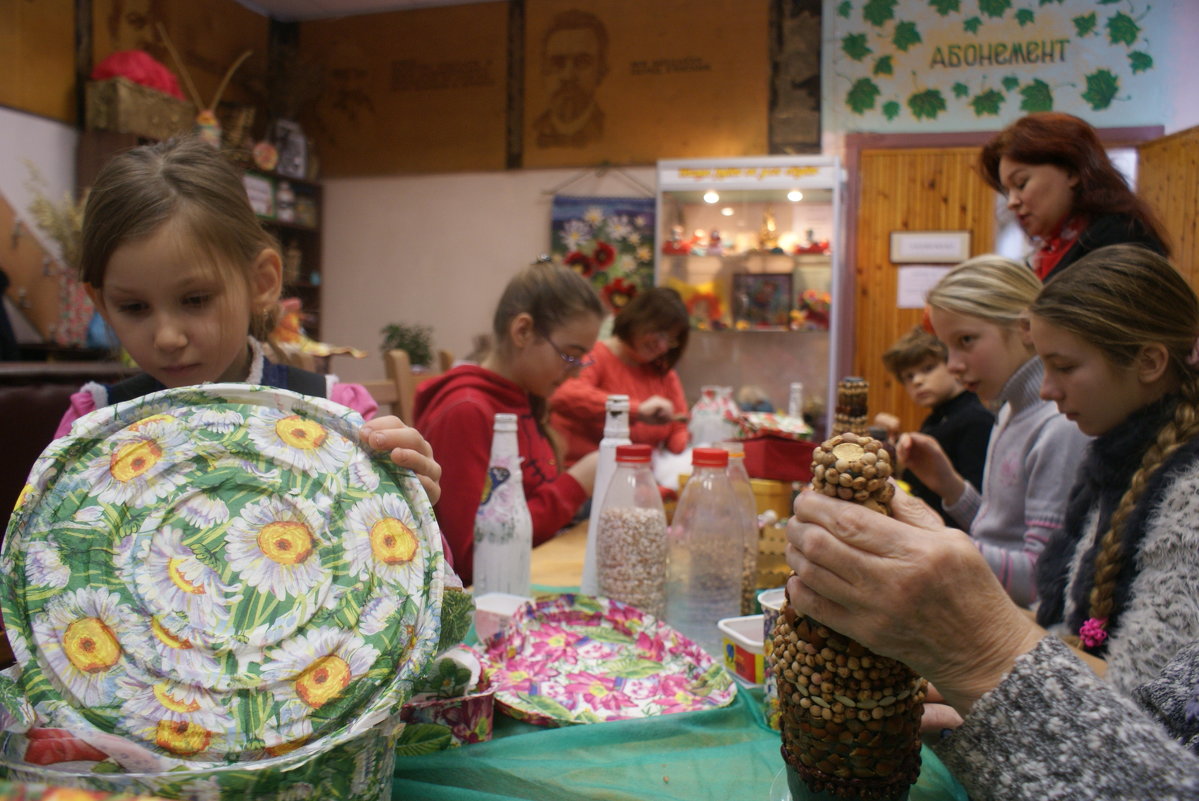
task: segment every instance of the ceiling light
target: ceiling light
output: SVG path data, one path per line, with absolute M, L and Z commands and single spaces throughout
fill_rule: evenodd
M 721 214 L 726 217 L 734 215 L 734 210 L 731 206 L 726 206 L 721 209 Z
M 799 190 L 795 189 L 788 192 L 787 197 L 788 201 L 797 202 L 803 199 L 803 193 Z
M 714 190 L 708 190 L 703 196 L 704 201 L 710 204 L 714 204 L 718 202 L 720 198 L 718 193 Z

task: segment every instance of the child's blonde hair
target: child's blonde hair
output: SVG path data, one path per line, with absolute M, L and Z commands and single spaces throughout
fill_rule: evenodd
M 927 303 L 932 307 L 953 313 L 982 319 L 1002 327 L 1015 328 L 1023 315 L 1041 290 L 1041 282 L 1031 269 L 1015 261 L 997 255 L 989 254 L 975 257 L 961 263 L 949 271 L 927 294 Z
M 218 269 L 240 277 L 249 289 L 250 268 L 264 249 L 279 250 L 277 243 L 263 228 L 250 205 L 240 172 L 216 149 L 193 136 L 130 149 L 111 158 L 100 171 L 90 191 L 84 212 L 79 273 L 82 281 L 98 289 L 103 287 L 108 264 L 114 252 L 123 245 L 149 236 L 171 221 L 181 224 Z M 277 321 L 277 306 L 254 310 L 251 334 L 265 339 Z
M 1115 593 L 1123 562 L 1133 556 L 1123 552 L 1123 525 L 1136 506 L 1151 477 L 1176 450 L 1199 433 L 1199 373 L 1190 362 L 1199 332 L 1199 297 L 1166 258 L 1139 246 L 1117 245 L 1096 249 L 1050 281 L 1029 310 L 1033 315 L 1076 336 L 1099 349 L 1114 366 L 1129 366 L 1147 344 L 1163 344 L 1168 352 L 1169 368 L 1179 381 L 1180 398 L 1171 420 L 1159 431 L 1111 517 L 1110 526 L 1103 535 L 1097 555 L 1088 617 L 1105 621 L 1115 614 Z

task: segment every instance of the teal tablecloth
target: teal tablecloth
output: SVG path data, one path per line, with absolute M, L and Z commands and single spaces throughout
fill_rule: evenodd
M 779 734 L 765 726 L 761 712 L 761 690 L 741 690 L 733 704 L 724 709 L 669 715 L 655 718 L 558 728 L 539 728 L 497 714 L 493 741 L 419 756 L 398 757 L 395 769 L 392 798 L 425 801 L 474 801 L 598 799 L 605 801 L 781 801 L 788 795 L 772 796 L 771 787 L 782 766 Z M 924 748 L 922 776 L 910 793 L 909 801 L 968 801 L 965 793 L 928 748 Z

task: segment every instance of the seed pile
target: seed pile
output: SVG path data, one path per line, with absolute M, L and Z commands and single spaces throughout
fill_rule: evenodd
M 598 538 L 596 542 L 597 574 L 600 594 L 628 603 L 656 617 L 661 617 L 665 610 L 665 567 L 667 548 L 667 529 L 665 517 L 661 510 L 630 507 L 624 508 L 605 508 L 600 514 Z
M 784 760 L 796 771 L 813 793 L 827 792 L 838 798 L 877 801 L 898 797 L 918 778 L 920 767 L 920 727 L 926 682 L 901 663 L 874 653 L 866 647 L 797 612 L 786 602 L 772 632 L 771 664 L 778 683 Z M 858 502 L 889 516 L 893 488 L 887 480 L 892 469 L 887 452 L 874 439 L 845 432 L 825 442 L 814 453 L 812 487 L 826 494 Z
M 845 377 L 838 384 L 833 433 L 851 432 L 860 435 L 864 435 L 868 426 L 868 382 L 860 377 Z

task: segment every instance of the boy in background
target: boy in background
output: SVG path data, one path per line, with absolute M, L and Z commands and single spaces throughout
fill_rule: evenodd
M 994 415 L 984 407 L 977 395 L 966 390 L 947 367 L 947 348 L 941 340 L 917 326 L 895 342 L 882 356 L 884 365 L 901 383 L 914 402 L 932 410 L 922 423 L 919 431 L 935 438 L 959 474 L 977 488 L 981 487 L 989 440 L 994 422 Z M 941 514 L 948 525 L 957 526 L 942 509 L 941 499 L 908 469 L 900 477 L 910 486 L 911 494 L 922 499 Z M 899 420 L 892 415 L 880 414 L 874 419 L 894 437 L 898 434 Z

